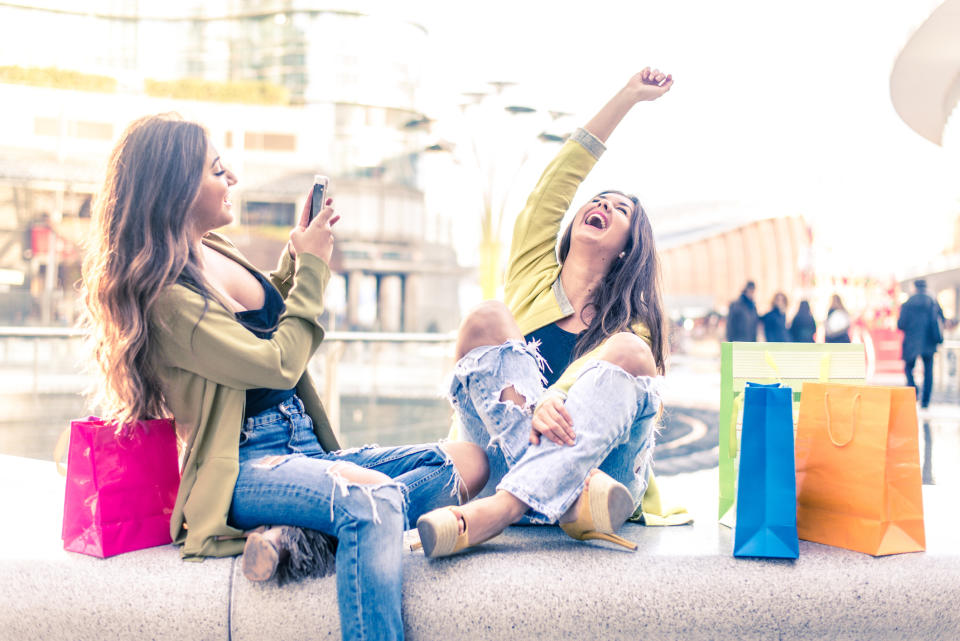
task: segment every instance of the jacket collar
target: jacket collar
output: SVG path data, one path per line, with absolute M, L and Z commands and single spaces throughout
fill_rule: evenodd
M 224 237 L 214 232 L 208 232 L 202 239 L 202 243 L 237 262 L 250 271 L 259 271 L 256 267 L 245 258 L 233 244 Z

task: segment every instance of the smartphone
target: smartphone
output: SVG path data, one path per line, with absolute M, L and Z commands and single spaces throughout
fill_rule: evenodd
M 325 201 L 327 197 L 328 179 L 325 175 L 315 175 L 313 187 L 311 209 L 308 224 L 315 218 L 324 206 Z

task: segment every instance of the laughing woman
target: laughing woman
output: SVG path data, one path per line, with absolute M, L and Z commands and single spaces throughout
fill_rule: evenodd
M 418 527 L 426 556 L 443 557 L 494 536 L 514 522 L 555 523 L 576 539 L 605 539 L 633 549 L 637 546 L 613 534 L 638 507 L 646 489 L 660 399 L 654 388 L 655 377 L 664 372 L 664 327 L 657 258 L 650 221 L 637 198 L 617 191 L 602 191 L 580 208 L 556 244 L 562 220 L 580 184 L 604 150 L 607 138 L 636 103 L 655 100 L 672 88 L 672 76 L 648 68 L 633 76 L 585 127 L 575 132 L 543 174 L 516 223 L 505 285 L 505 302 L 486 302 L 469 314 L 459 330 L 452 396 L 466 439 L 485 448 L 490 462 L 490 480 L 482 498 L 462 506 L 437 509 L 419 519 Z
M 100 404 L 108 416 L 122 422 L 173 415 L 181 442 L 181 481 L 171 520 L 171 534 L 185 558 L 235 555 L 244 550 L 244 574 L 257 581 L 270 577 L 280 554 L 271 540 L 258 533 L 245 538 L 245 532 L 266 525 L 300 526 L 337 537 L 336 582 L 343 639 L 401 639 L 401 535 L 406 523 L 428 510 L 465 500 L 483 486 L 487 469 L 482 449 L 467 443 L 340 451 L 306 366 L 325 334 L 319 322 L 334 240 L 331 227 L 338 221 L 330 201 L 311 222 L 309 198 L 276 270 L 267 276 L 256 270 L 226 238 L 212 231 L 234 221 L 230 193 L 237 181 L 200 125 L 168 115 L 142 118 L 127 129 L 110 158 L 107 177 L 95 207 L 91 245 L 86 256 L 83 278 L 88 325 L 99 372 Z

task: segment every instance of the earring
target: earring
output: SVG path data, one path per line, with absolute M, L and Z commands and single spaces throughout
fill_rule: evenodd
M 625 251 L 621 251 L 618 256 L 618 259 L 623 259 L 625 255 Z

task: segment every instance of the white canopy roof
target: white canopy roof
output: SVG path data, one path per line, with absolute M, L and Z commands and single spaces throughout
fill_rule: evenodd
M 960 0 L 945 0 L 916 31 L 906 44 L 895 62 L 890 79 L 891 96 L 894 107 L 902 119 L 920 135 L 936 144 L 941 144 L 945 125 L 960 98 Z

